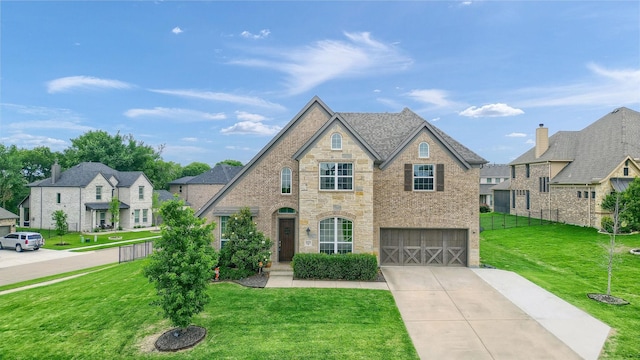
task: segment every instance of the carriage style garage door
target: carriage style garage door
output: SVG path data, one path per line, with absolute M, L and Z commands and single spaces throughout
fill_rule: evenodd
M 381 265 L 432 265 L 455 266 L 467 266 L 467 259 L 468 231 L 464 229 L 384 229 L 380 231 Z

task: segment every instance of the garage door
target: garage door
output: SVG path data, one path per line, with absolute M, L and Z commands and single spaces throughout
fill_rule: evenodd
M 11 231 L 11 226 L 0 226 L 0 236 L 3 236 L 9 234 Z
M 454 266 L 467 266 L 467 255 L 468 231 L 464 229 L 388 229 L 381 229 L 380 237 L 381 250 L 381 265 L 431 265 Z

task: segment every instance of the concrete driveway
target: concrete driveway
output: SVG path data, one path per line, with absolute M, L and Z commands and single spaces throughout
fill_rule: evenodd
M 569 337 L 561 340 L 486 281 L 469 268 L 429 267 L 383 267 L 382 270 L 415 347 L 421 359 L 582 359 L 596 359 L 605 340 L 609 327 L 595 320 L 598 324 L 602 324 L 605 335 L 599 344 L 594 344 L 590 349 L 578 349 L 580 354 L 565 343 L 573 341 Z M 526 282 L 530 288 L 540 289 L 530 282 Z M 586 325 L 581 316 L 578 324 Z M 494 273 L 496 277 L 500 277 L 502 273 Z M 532 292 L 535 297 L 541 293 Z M 557 314 L 560 319 L 564 314 Z

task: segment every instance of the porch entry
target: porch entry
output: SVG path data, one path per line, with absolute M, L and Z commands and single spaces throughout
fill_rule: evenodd
M 278 262 L 288 261 L 292 261 L 294 253 L 295 231 L 295 219 L 279 219 L 279 226 L 278 249 Z

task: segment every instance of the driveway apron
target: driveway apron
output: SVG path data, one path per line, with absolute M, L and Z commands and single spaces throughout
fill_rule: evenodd
M 582 359 L 579 355 L 468 268 L 430 267 L 383 267 L 382 270 L 410 336 L 421 359 Z

